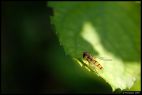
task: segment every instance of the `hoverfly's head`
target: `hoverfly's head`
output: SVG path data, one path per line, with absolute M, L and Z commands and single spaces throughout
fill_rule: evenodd
M 83 58 L 86 58 L 84 57 L 89 56 L 88 52 L 83 52 Z

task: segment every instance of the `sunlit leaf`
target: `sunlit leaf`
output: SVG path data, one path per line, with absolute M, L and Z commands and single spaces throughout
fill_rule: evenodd
M 134 90 L 140 90 L 140 77 L 140 21 L 140 3 L 130 2 L 49 2 L 49 6 L 53 8 L 54 12 L 54 17 L 53 15 L 52 20 L 55 26 L 55 31 L 59 39 L 61 45 L 63 46 L 66 53 L 76 60 L 77 63 L 81 64 L 90 71 L 97 71 L 97 73 L 95 72 L 98 75 L 111 85 L 113 91 L 118 88 L 122 90 L 132 90 L 132 88 L 137 88 Z M 97 61 L 102 65 L 104 69 L 102 70 L 97 69 L 94 65 L 91 65 L 82 58 L 83 51 L 86 51 L 96 58 Z M 133 84 L 137 83 L 137 85 Z

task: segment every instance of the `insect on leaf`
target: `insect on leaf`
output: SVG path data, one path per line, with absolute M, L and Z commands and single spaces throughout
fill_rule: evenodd
M 113 92 L 117 89 L 126 90 L 133 90 L 133 88 L 137 88 L 134 90 L 140 91 L 141 87 L 139 83 L 140 83 L 140 46 L 140 4 L 133 2 L 76 2 L 70 1 L 72 2 L 49 2 L 49 6 L 53 8 L 54 12 L 54 15 L 52 19 L 55 25 L 55 29 L 60 42 L 63 46 L 66 54 L 70 55 L 78 63 L 92 71 L 96 70 L 99 76 L 103 78 L 112 88 Z M 86 51 L 103 67 L 103 70 L 99 70 L 96 65 L 91 62 L 87 62 L 83 57 L 83 52 Z M 106 61 L 99 59 L 99 57 L 110 58 L 112 61 Z

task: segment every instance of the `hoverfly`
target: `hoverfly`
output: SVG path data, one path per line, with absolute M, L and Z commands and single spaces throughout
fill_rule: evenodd
M 89 53 L 85 52 L 83 52 L 83 58 L 89 62 L 90 63 L 92 63 L 101 70 L 102 68 L 103 70 L 103 68 L 100 63 L 97 62 L 94 57 L 92 57 Z

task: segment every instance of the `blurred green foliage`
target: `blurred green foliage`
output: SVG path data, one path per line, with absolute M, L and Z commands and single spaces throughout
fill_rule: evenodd
M 140 16 L 141 18 L 140 11 L 140 3 L 134 2 L 71 2 L 61 2 L 63 3 L 56 1 L 58 2 L 49 2 L 49 6 L 51 6 L 54 10 L 54 15 L 51 19 L 55 25 L 56 33 L 59 39 L 61 45 L 63 45 L 65 52 L 69 55 L 79 63 L 82 58 L 82 54 L 85 50 L 86 51 L 98 57 L 108 57 L 112 59 L 111 63 L 110 61 L 101 62 L 104 67 L 104 71 L 100 72 L 99 70 L 99 74 L 104 80 L 110 84 L 114 92 L 117 89 L 125 90 L 129 90 L 131 91 L 135 90 L 139 91 L 141 89 L 140 80 L 140 68 Z M 94 66 L 87 65 L 88 68 L 95 70 Z

